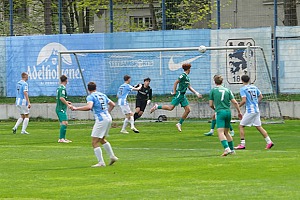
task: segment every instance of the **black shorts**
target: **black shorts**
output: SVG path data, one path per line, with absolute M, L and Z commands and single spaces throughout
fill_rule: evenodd
M 145 109 L 147 104 L 147 100 L 136 99 L 136 108 L 139 107 L 141 112 L 142 110 L 144 112 Z

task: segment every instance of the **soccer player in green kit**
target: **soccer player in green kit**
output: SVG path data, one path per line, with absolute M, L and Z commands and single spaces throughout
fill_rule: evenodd
M 60 124 L 60 134 L 58 142 L 61 143 L 69 143 L 73 141 L 66 139 L 66 131 L 68 123 L 67 108 L 71 108 L 71 102 L 69 101 L 67 101 L 67 97 L 66 86 L 68 82 L 68 80 L 67 76 L 63 75 L 60 77 L 61 85 L 57 88 L 56 105 L 56 113 L 58 117 Z
M 198 98 L 202 98 L 202 95 L 192 88 L 190 84 L 190 79 L 189 75 L 191 70 L 191 65 L 190 63 L 186 63 L 182 65 L 182 67 L 184 71 L 185 72 L 181 74 L 175 82 L 173 86 L 173 90 L 172 93 L 174 96 L 172 100 L 171 105 L 159 105 L 155 104 L 150 110 L 150 113 L 154 112 L 155 110 L 160 109 L 171 111 L 178 105 L 181 104 L 181 107 L 183 107 L 185 111 L 179 121 L 176 125 L 177 129 L 181 132 L 182 131 L 181 126 L 184 121 L 187 117 L 190 112 L 190 108 L 188 100 L 185 94 L 188 88 L 191 92 L 192 92 L 197 95 Z
M 229 132 L 231 117 L 230 103 L 233 103 L 234 106 L 238 112 L 238 115 L 239 119 L 242 119 L 242 115 L 239 106 L 238 102 L 235 99 L 232 93 L 229 89 L 222 86 L 223 81 L 223 77 L 219 75 L 218 75 L 214 77 L 214 81 L 216 85 L 217 86 L 212 89 L 211 90 L 209 96 L 209 105 L 216 113 L 216 121 L 219 140 L 224 148 L 224 153 L 220 156 L 226 156 L 232 153 L 234 153 L 234 147 L 233 140 Z

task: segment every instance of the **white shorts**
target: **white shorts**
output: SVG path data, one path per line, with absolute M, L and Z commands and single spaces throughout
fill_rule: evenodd
M 240 123 L 240 125 L 245 126 L 261 126 L 261 124 L 260 113 L 245 113 Z
M 124 115 L 126 115 L 132 113 L 130 108 L 129 105 L 120 105 L 121 110 Z
M 29 114 L 29 110 L 28 106 L 24 105 L 17 105 L 17 107 L 19 111 L 20 114 L 22 115 Z
M 109 136 L 108 135 L 112 122 L 112 118 L 110 117 L 106 117 L 108 118 L 103 118 L 103 121 L 99 121 L 97 118 L 93 127 L 93 129 L 91 135 L 91 137 L 102 138 L 105 136 Z

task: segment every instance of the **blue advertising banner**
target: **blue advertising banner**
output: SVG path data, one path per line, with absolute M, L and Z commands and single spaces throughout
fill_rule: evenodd
M 62 51 L 77 49 L 103 49 L 103 34 L 97 34 L 83 35 L 80 34 L 76 35 L 65 35 L 43 36 L 15 37 L 8 37 L 6 40 L 7 66 L 6 70 L 7 76 L 7 97 L 15 97 L 15 85 L 21 78 L 21 72 L 27 72 L 29 76 L 28 82 L 29 86 L 29 96 L 56 96 L 56 89 L 59 83 L 58 62 L 58 51 Z M 84 87 L 76 87 L 78 82 L 82 82 L 75 57 L 71 57 L 71 55 L 64 55 L 62 61 L 65 67 L 61 73 L 68 76 L 69 82 L 73 89 L 72 95 L 81 95 L 85 94 Z M 91 74 L 95 75 L 95 71 Z
M 129 33 L 103 34 L 89 34 L 67 35 L 16 37 L 8 37 L 6 40 L 7 66 L 6 70 L 7 78 L 7 97 L 15 97 L 15 85 L 21 78 L 21 73 L 26 71 L 29 75 L 29 96 L 55 96 L 57 87 L 59 82 L 58 71 L 58 52 L 69 50 L 89 50 L 112 49 L 152 48 L 171 47 L 184 47 L 205 45 L 210 47 L 210 30 L 188 30 L 184 31 L 172 31 Z M 151 77 L 151 86 L 154 90 L 154 94 L 163 94 L 170 93 L 175 81 L 183 71 L 181 67 L 182 64 L 188 62 L 192 64 L 192 71 L 190 75 L 192 84 L 195 89 L 200 92 L 206 91 L 211 82 L 210 71 L 210 58 L 209 54 L 201 54 L 197 51 L 192 52 L 163 52 L 104 54 L 77 54 L 77 57 L 71 54 L 64 54 L 62 57 L 62 73 L 68 76 L 69 83 L 67 89 L 69 96 L 85 96 L 86 94 L 82 79 L 84 78 L 85 82 L 94 81 L 98 84 L 98 90 L 109 95 L 115 95 L 119 86 L 123 83 L 123 76 L 127 74 L 132 77 L 132 85 L 143 82 L 143 78 Z M 82 70 L 83 78 L 81 75 L 78 66 L 78 62 Z

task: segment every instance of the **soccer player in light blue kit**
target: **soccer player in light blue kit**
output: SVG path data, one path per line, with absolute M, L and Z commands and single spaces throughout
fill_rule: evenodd
M 87 86 L 88 86 L 88 90 L 90 94 L 87 98 L 87 105 L 80 107 L 73 107 L 72 105 L 72 110 L 88 111 L 90 110 L 94 113 L 95 123 L 91 134 L 92 140 L 92 145 L 94 149 L 95 156 L 97 157 L 98 163 L 91 167 L 105 167 L 105 163 L 102 155 L 102 151 L 99 143 L 101 143 L 103 147 L 109 156 L 110 158 L 110 166 L 119 159 L 115 155 L 109 142 L 105 138 L 108 134 L 111 126 L 112 120 L 110 113 L 113 109 L 115 107 L 115 103 L 110 100 L 105 94 L 96 91 L 96 84 L 93 82 L 89 82 Z
M 273 147 L 275 145 L 274 144 L 268 135 L 267 131 L 262 127 L 260 117 L 260 113 L 258 103 L 262 100 L 263 96 L 260 90 L 255 86 L 250 84 L 250 77 L 247 75 L 242 75 L 241 79 L 243 83 L 243 87 L 240 89 L 240 93 L 242 100 L 240 103 L 240 107 L 246 104 L 246 113 L 245 113 L 243 118 L 240 123 L 239 129 L 240 131 L 240 135 L 241 143 L 236 147 L 234 148 L 237 150 L 241 150 L 246 148 L 245 137 L 244 127 L 247 126 L 255 126 L 256 128 L 262 135 L 264 137 L 267 144 L 265 149 L 269 149 Z
M 12 132 L 15 134 L 19 125 L 23 122 L 21 133 L 22 134 L 29 134 L 26 130 L 27 127 L 29 122 L 29 110 L 31 107 L 31 106 L 28 94 L 28 85 L 26 81 L 28 80 L 28 75 L 25 71 L 21 74 L 22 80 L 19 81 L 16 86 L 16 105 L 19 111 L 21 116 L 17 121 L 15 125 L 12 129 Z
M 135 128 L 134 123 L 134 115 L 129 106 L 127 99 L 128 94 L 133 90 L 135 91 L 139 91 L 143 85 L 139 84 L 138 87 L 134 87 L 130 85 L 131 79 L 132 78 L 128 75 L 126 75 L 125 74 L 124 79 L 125 82 L 119 87 L 117 95 L 118 99 L 118 104 L 120 107 L 122 112 L 125 116 L 125 117 L 122 128 L 120 132 L 126 134 L 128 134 L 127 130 L 126 132 L 126 127 L 129 121 L 130 125 L 131 123 L 131 128 L 135 133 L 139 133 L 139 131 Z

